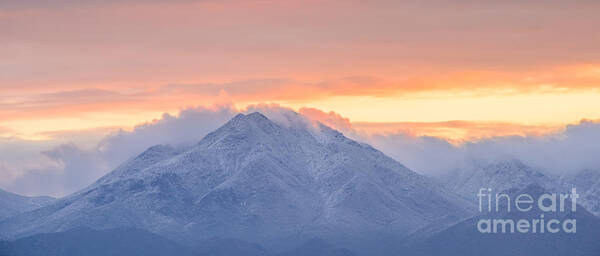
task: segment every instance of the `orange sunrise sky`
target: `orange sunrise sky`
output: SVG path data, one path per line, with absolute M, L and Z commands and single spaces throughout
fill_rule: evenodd
M 190 107 L 232 104 L 240 110 L 251 104 L 273 103 L 295 109 L 312 108 L 339 114 L 366 132 L 404 130 L 416 135 L 430 135 L 455 140 L 467 140 L 500 135 L 528 135 L 554 132 L 583 119 L 600 120 L 600 41 L 600 3 L 596 1 L 295 1 L 174 1 L 167 3 L 140 0 L 79 2 L 72 0 L 59 2 L 35 0 L 1 3 L 0 11 L 0 137 L 34 140 L 52 140 L 54 134 L 64 131 L 108 131 L 120 128 L 126 129 Z

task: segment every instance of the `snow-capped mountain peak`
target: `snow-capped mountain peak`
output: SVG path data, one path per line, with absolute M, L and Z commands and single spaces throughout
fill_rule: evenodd
M 239 114 L 193 146 L 186 148 L 155 146 L 133 158 L 85 189 L 64 198 L 51 205 L 20 216 L 9 222 L 0 223 L 3 238 L 12 238 L 43 232 L 54 232 L 82 226 L 101 229 L 127 227 L 142 229 L 183 241 L 196 241 L 214 236 L 235 238 L 261 242 L 301 235 L 325 237 L 340 236 L 353 237 L 366 236 L 374 233 L 402 235 L 436 220 L 461 218 L 470 214 L 469 203 L 445 189 L 434 181 L 410 170 L 372 147 L 359 143 L 324 125 L 307 123 L 290 115 L 286 124 L 272 121 L 261 113 Z
M 476 195 L 480 188 L 490 188 L 496 193 L 515 188 L 522 189 L 534 184 L 544 188 L 550 191 L 563 191 L 564 189 L 558 181 L 548 176 L 540 170 L 528 166 L 516 159 L 507 159 L 488 163 L 475 163 L 472 167 L 454 171 L 442 178 L 447 187 L 453 191 L 464 196 L 465 198 L 476 199 Z

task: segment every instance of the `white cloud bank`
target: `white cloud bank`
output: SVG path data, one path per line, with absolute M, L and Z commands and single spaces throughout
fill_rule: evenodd
M 4 174 L 0 180 L 0 187 L 10 191 L 26 195 L 41 195 L 62 196 L 82 188 L 88 185 L 123 162 L 150 147 L 157 144 L 171 144 L 176 145 L 197 142 L 208 133 L 227 121 L 237 113 L 234 108 L 228 105 L 207 108 L 203 107 L 182 110 L 177 117 L 165 113 L 160 119 L 137 126 L 131 131 L 118 130 L 108 135 L 91 147 L 81 146 L 82 143 L 70 142 L 59 144 L 49 142 L 27 141 L 15 139 L 8 139 L 0 140 L 0 171 Z M 20 147 L 19 151 L 13 150 Z
M 110 134 L 91 147 L 75 142 L 36 142 L 13 139 L 0 139 L 0 187 L 19 194 L 61 196 L 71 193 L 88 185 L 126 160 L 157 144 L 166 144 L 177 145 L 195 143 L 240 112 L 230 104 L 212 107 L 201 107 L 183 110 L 176 116 L 165 114 L 159 119 L 136 127 L 131 131 L 118 131 Z M 589 121 L 583 121 L 578 124 L 568 125 L 564 131 L 546 136 L 530 137 L 511 136 L 507 137 L 497 137 L 456 145 L 439 138 L 423 136 L 417 137 L 402 132 L 381 134 L 364 132 L 352 126 L 351 121 L 333 112 L 326 113 L 317 109 L 303 108 L 298 112 L 311 120 L 319 121 L 341 131 L 350 137 L 370 144 L 414 170 L 421 173 L 434 176 L 442 172 L 466 166 L 475 159 L 479 161 L 491 161 L 502 158 L 517 158 L 527 164 L 547 170 L 554 173 L 584 169 L 600 169 L 600 123 Z M 250 107 L 242 112 L 260 111 L 277 122 L 284 122 L 289 109 L 274 105 L 259 105 Z

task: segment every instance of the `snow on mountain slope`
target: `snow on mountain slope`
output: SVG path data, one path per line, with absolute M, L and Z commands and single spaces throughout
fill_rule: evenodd
M 470 212 L 469 204 L 430 179 L 415 173 L 370 146 L 358 143 L 327 127 L 303 122 L 301 116 L 292 112 L 287 116 L 292 122 L 280 124 L 271 121 L 260 113 L 240 114 L 190 148 L 180 149 L 164 146 L 155 146 L 124 164 L 86 188 L 47 206 L 0 223 L 0 237 L 12 239 L 42 232 L 55 232 L 83 226 L 99 229 L 122 227 L 140 228 L 178 240 L 192 242 L 216 236 L 245 239 L 253 242 L 304 234 L 368 234 L 372 232 L 404 234 L 437 220 L 447 218 L 455 219 L 468 216 Z
M 600 180 L 594 184 L 591 188 L 583 193 L 580 204 L 584 207 L 589 211 L 597 216 L 600 216 Z
M 53 202 L 56 199 L 49 197 L 30 197 L 22 196 L 2 190 L 0 188 L 0 220 L 28 211 L 45 206 Z
M 477 203 L 477 194 L 480 188 L 491 188 L 495 194 L 513 188 L 522 189 L 530 185 L 534 184 L 550 191 L 566 191 L 559 181 L 553 178 L 548 176 L 540 171 L 530 167 L 515 159 L 499 161 L 489 164 L 476 164 L 471 168 L 462 169 L 452 172 L 441 178 L 449 189 Z
M 581 196 L 578 202 L 580 204 L 589 211 L 597 216 L 600 216 L 600 170 L 585 169 L 577 172 L 571 173 L 570 172 L 562 176 L 560 180 L 565 184 L 570 187 L 575 187 Z
M 448 188 L 456 193 L 476 202 L 477 198 L 477 194 L 480 188 L 492 188 L 494 192 L 499 192 L 513 188 L 521 189 L 533 184 L 538 185 L 549 191 L 556 192 L 566 192 L 571 191 L 571 188 L 576 188 L 580 197 L 577 203 L 595 215 L 600 216 L 600 171 L 596 170 L 584 170 L 576 172 L 568 172 L 560 177 L 550 176 L 539 170 L 528 166 L 517 160 L 514 159 L 510 160 L 499 161 L 491 164 L 475 164 L 474 167 L 460 170 L 456 170 L 447 174 L 440 179 Z

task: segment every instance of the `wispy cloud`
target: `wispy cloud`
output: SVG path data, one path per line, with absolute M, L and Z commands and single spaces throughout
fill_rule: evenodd
M 0 140 L 0 171 L 4 174 L 0 180 L 0 186 L 15 192 L 31 195 L 49 195 L 60 196 L 82 188 L 131 157 L 142 152 L 148 147 L 159 144 L 168 144 L 177 145 L 197 142 L 208 133 L 224 123 L 237 112 L 231 105 L 226 105 L 209 108 L 198 108 L 183 110 L 176 116 L 165 114 L 159 119 L 136 126 L 132 131 L 114 129 L 106 135 L 107 131 L 103 129 L 90 131 L 69 131 L 55 132 L 47 135 L 53 135 L 53 139 L 40 141 L 31 141 L 14 138 Z M 78 136 L 87 132 L 85 138 L 94 137 L 98 138 L 94 143 Z
M 416 137 L 423 136 L 430 136 L 443 138 L 455 144 L 459 144 L 465 142 L 479 140 L 493 137 L 508 136 L 517 136 L 530 137 L 541 136 L 560 131 L 564 129 L 564 124 L 558 124 L 536 125 L 528 124 L 512 123 L 508 122 L 462 121 L 455 121 L 433 122 L 398 122 L 394 123 L 374 122 L 355 122 L 351 124 L 355 129 L 371 134 L 391 134 L 402 133 Z
M 243 104 L 262 102 L 296 103 L 295 105 L 327 104 L 333 98 L 345 97 L 350 100 L 354 97 L 368 97 L 394 100 L 400 103 L 408 101 L 432 101 L 438 99 L 448 102 L 453 98 L 482 99 L 490 97 L 500 103 L 509 105 L 519 97 L 527 97 L 543 101 L 546 95 L 588 94 L 600 94 L 596 85 L 600 82 L 600 69 L 596 66 L 588 66 L 580 69 L 571 69 L 544 71 L 540 73 L 532 72 L 501 74 L 487 72 L 438 75 L 423 77 L 415 76 L 396 81 L 372 76 L 351 76 L 312 81 L 287 78 L 268 78 L 207 83 L 169 83 L 165 85 L 134 87 L 98 88 L 94 87 L 79 89 L 56 90 L 42 93 L 16 93 L 0 99 L 0 120 L 35 119 L 42 117 L 67 117 L 87 112 L 96 112 L 117 113 L 125 109 L 160 112 L 198 105 L 198 101 L 210 103 L 217 97 L 224 95 L 231 100 Z M 586 114 L 590 112 L 589 99 L 573 99 L 562 97 L 568 100 L 572 109 L 587 108 Z M 480 109 L 484 110 L 488 109 L 491 114 L 497 112 L 497 104 L 481 104 Z M 510 108 L 503 108 L 508 117 L 499 117 L 495 119 L 510 123 Z M 563 123 L 584 117 L 571 115 Z M 419 106 L 411 111 L 420 111 Z M 344 108 L 336 110 L 344 113 Z M 424 117 L 428 111 L 422 111 Z M 450 114 L 450 119 L 457 119 Z M 449 110 L 445 108 L 439 112 Z
M 1 38 L 0 83 L 13 90 L 42 90 L 50 85 L 64 89 L 70 87 L 110 87 L 128 85 L 157 85 L 172 83 L 192 83 L 236 81 L 258 78 L 281 77 L 299 81 L 319 81 L 348 76 L 376 77 L 389 82 L 392 88 L 409 90 L 423 87 L 465 88 L 513 83 L 515 87 L 528 86 L 527 77 L 534 77 L 534 87 L 542 83 L 566 88 L 592 85 L 568 72 L 555 78 L 557 69 L 598 65 L 600 57 L 596 50 L 600 38 L 592 32 L 600 20 L 596 14 L 600 5 L 593 1 L 547 1 L 542 5 L 535 1 L 504 1 L 491 6 L 459 1 L 450 5 L 446 1 L 300 1 L 157 1 L 149 0 L 105 1 L 68 1 L 58 3 L 51 1 L 5 1 L 0 12 L 0 29 L 4 32 Z M 431 84 L 426 77 L 446 78 Z
M 0 178 L 0 185 L 22 193 L 60 195 L 80 187 L 151 144 L 183 142 L 180 134 L 189 133 L 199 136 L 241 108 L 259 102 L 273 102 L 292 107 L 308 117 L 335 127 L 354 137 L 371 143 L 418 171 L 429 173 L 456 166 L 477 153 L 520 155 L 529 163 L 546 167 L 539 159 L 553 158 L 553 167 L 563 169 L 592 167 L 596 164 L 587 153 L 578 151 L 577 144 L 594 152 L 596 122 L 584 122 L 565 128 L 565 124 L 586 117 L 599 119 L 600 33 L 593 33 L 600 22 L 600 1 L 500 1 L 494 3 L 467 1 L 237 1 L 186 1 L 122 0 L 57 1 L 34 0 L 30 1 L 2 1 L 0 11 L 0 128 L 0 167 L 4 177 Z M 159 119 L 129 131 L 122 131 L 103 137 L 114 127 L 128 127 L 153 118 Z M 216 101 L 238 104 L 219 108 L 187 109 L 191 106 L 208 105 Z M 254 108 L 277 112 L 272 105 Z M 387 123 L 352 123 L 356 120 Z M 439 161 L 428 161 L 425 153 Z
M 159 119 L 137 126 L 131 131 L 114 131 L 104 136 L 97 136 L 99 141 L 91 143 L 73 139 L 81 137 L 63 131 L 55 140 L 39 141 L 27 141 L 14 138 L 0 140 L 0 171 L 4 174 L 0 180 L 1 187 L 15 192 L 32 195 L 42 194 L 60 196 L 82 188 L 128 159 L 156 144 L 184 145 L 196 142 L 239 112 L 261 111 L 277 122 L 285 122 L 291 109 L 273 104 L 263 104 L 250 106 L 246 109 L 238 109 L 229 104 L 212 107 L 202 107 L 183 110 L 176 116 L 165 114 Z M 386 131 L 365 129 L 364 124 L 355 124 L 349 119 L 335 112 L 326 112 L 312 108 L 303 108 L 299 112 L 309 120 L 318 121 L 344 132 L 347 136 L 370 144 L 416 171 L 429 175 L 434 175 L 458 168 L 468 166 L 473 160 L 490 161 L 507 158 L 516 158 L 528 164 L 555 173 L 579 170 L 585 168 L 600 169 L 600 162 L 595 153 L 600 151 L 600 122 L 585 120 L 544 135 L 520 135 L 520 131 L 515 127 L 517 135 L 488 137 L 458 144 L 435 136 L 421 136 L 403 129 Z M 410 128 L 417 130 L 423 125 L 427 131 L 437 125 L 444 127 L 466 127 L 466 129 L 486 129 L 486 124 L 482 124 L 483 128 L 472 128 L 478 124 L 467 122 L 450 122 L 439 124 L 420 124 Z M 73 134 L 82 134 L 82 130 Z M 99 129 L 96 134 L 101 134 Z

